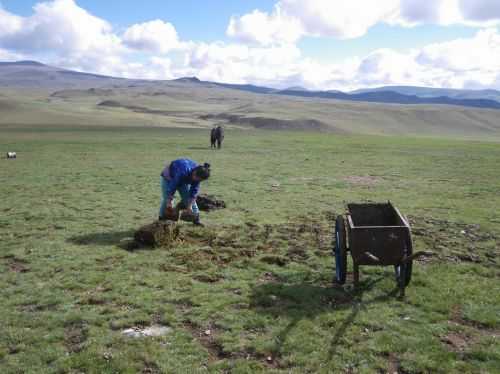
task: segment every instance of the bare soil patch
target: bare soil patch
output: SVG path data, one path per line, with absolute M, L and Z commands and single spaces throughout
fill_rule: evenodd
M 468 337 L 464 334 L 454 332 L 445 335 L 441 337 L 441 342 L 443 342 L 450 350 L 458 352 L 461 352 L 468 348 L 468 343 L 469 337 Z
M 7 255 L 2 258 L 7 261 L 6 262 L 8 269 L 13 272 L 20 273 L 25 273 L 30 271 L 30 269 L 28 266 L 29 262 L 27 260 L 21 259 L 15 256 L 11 255 Z
M 266 354 L 268 355 L 259 354 L 252 350 L 248 350 L 233 352 L 226 351 L 218 339 L 222 331 L 213 323 L 209 323 L 206 327 L 201 327 L 188 320 L 184 322 L 185 329 L 190 332 L 190 333 L 196 341 L 206 349 L 209 355 L 209 362 L 212 362 L 225 359 L 242 359 L 259 361 L 267 367 L 272 368 L 276 368 L 280 367 L 280 363 L 278 355 Z
M 193 337 L 196 341 L 206 349 L 209 355 L 209 361 L 212 362 L 218 360 L 224 359 L 229 357 L 231 355 L 229 353 L 224 351 L 222 344 L 217 341 L 216 337 L 219 333 L 217 327 L 212 324 L 208 324 L 205 328 L 203 328 L 195 324 L 192 321 L 188 320 L 184 322 L 184 327 Z
M 413 237 L 424 242 L 427 248 L 437 255 L 431 258 L 422 258 L 418 261 L 432 261 L 467 262 L 480 263 L 491 266 L 498 266 L 500 257 L 500 239 L 493 234 L 485 231 L 478 224 L 472 224 L 460 223 L 437 219 L 430 217 L 415 217 L 409 216 Z
M 65 335 L 64 342 L 67 350 L 71 353 L 78 353 L 84 349 L 84 345 L 88 337 L 88 328 L 85 323 L 81 322 L 77 322 L 66 327 L 65 331 Z
M 160 110 L 152 109 L 146 107 L 133 105 L 129 105 L 121 103 L 117 101 L 111 100 L 105 100 L 97 104 L 98 108 L 99 107 L 120 108 L 125 109 L 132 111 L 136 113 L 149 114 L 167 116 L 187 116 L 191 115 L 187 112 L 175 111 Z
M 205 120 L 216 120 L 225 121 L 230 124 L 244 126 L 249 126 L 260 129 L 279 130 L 308 130 L 313 131 L 330 130 L 334 130 L 334 128 L 325 123 L 315 119 L 280 119 L 265 117 L 246 117 L 242 115 L 226 113 L 222 113 L 218 114 L 208 114 L 200 116 L 200 119 Z
M 351 175 L 353 176 L 348 176 L 342 179 L 345 181 L 353 185 L 355 185 L 369 187 L 375 186 L 377 184 L 381 181 L 381 179 L 377 177 L 371 176 L 357 176 Z

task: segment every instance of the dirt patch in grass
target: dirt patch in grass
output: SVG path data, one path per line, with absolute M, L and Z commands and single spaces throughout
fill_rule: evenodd
M 479 332 L 485 334 L 493 336 L 500 336 L 500 330 L 494 328 L 488 325 L 481 323 L 477 321 L 469 320 L 464 318 L 462 312 L 462 308 L 460 305 L 456 305 L 452 308 L 449 322 L 456 325 L 465 326 L 470 327 L 475 329 Z
M 409 217 L 410 222 L 414 239 L 424 242 L 426 249 L 430 250 L 437 255 L 430 258 L 421 258 L 419 261 L 425 262 L 434 260 L 456 262 L 469 262 L 492 266 L 498 266 L 500 257 L 500 239 L 493 234 L 482 230 L 480 226 L 476 224 L 470 224 L 460 223 L 437 219 L 430 217 Z
M 454 332 L 445 335 L 441 337 L 441 342 L 442 342 L 451 350 L 457 352 L 461 352 L 465 350 L 468 346 L 468 342 L 469 338 L 465 334 Z
M 88 338 L 88 329 L 87 325 L 83 322 L 77 322 L 67 326 L 65 330 L 65 335 L 64 340 L 65 346 L 68 352 L 73 353 L 78 353 L 84 349 L 85 343 Z
M 297 242 L 293 242 L 289 243 L 289 248 L 287 252 L 287 257 L 293 261 L 297 262 L 301 262 L 307 260 L 310 256 L 307 252 L 306 248 L 305 248 L 299 245 L 301 244 Z
M 195 324 L 192 321 L 188 320 L 184 322 L 184 327 L 193 337 L 196 341 L 206 349 L 209 355 L 209 361 L 211 362 L 223 359 L 230 357 L 229 353 L 224 351 L 223 346 L 217 341 L 216 337 L 219 332 L 217 328 L 214 325 L 210 324 L 207 327 L 203 328 Z
M 264 354 L 255 352 L 253 349 L 247 349 L 239 351 L 226 351 L 223 346 L 219 341 L 218 337 L 221 333 L 221 330 L 215 324 L 210 323 L 205 327 L 201 327 L 188 320 L 184 322 L 184 327 L 193 337 L 198 343 L 206 349 L 209 355 L 209 362 L 214 362 L 220 360 L 233 360 L 240 359 L 251 360 L 260 362 L 269 368 L 279 368 L 280 366 L 279 356 L 276 354 Z
M 69 89 L 65 90 L 57 91 L 51 94 L 50 97 L 60 98 L 65 99 L 77 97 L 103 96 L 111 96 L 116 93 L 111 89 L 90 88 L 86 90 L 78 89 Z
M 288 264 L 289 260 L 286 257 L 277 255 L 270 255 L 259 258 L 261 259 L 259 260 L 268 264 L 275 265 L 282 267 Z
M 372 187 L 379 183 L 381 179 L 377 177 L 371 176 L 357 176 L 351 175 L 353 176 L 348 176 L 342 179 L 346 182 L 353 185 L 368 187 Z
M 223 266 L 233 262 L 252 258 L 258 256 L 260 261 L 277 266 L 285 266 L 291 262 L 302 262 L 318 251 L 330 254 L 332 237 L 330 224 L 328 220 L 321 221 L 317 219 L 302 218 L 296 221 L 282 224 L 270 225 L 259 225 L 251 223 L 243 225 L 230 225 L 206 228 L 201 229 L 183 226 L 180 233 L 182 243 L 200 247 L 195 258 L 190 254 L 182 253 L 172 255 L 178 257 L 185 257 L 184 260 L 208 261 Z
M 105 100 L 97 104 L 97 107 L 101 107 L 118 108 L 126 109 L 136 113 L 148 114 L 168 116 L 189 116 L 189 113 L 185 112 L 177 111 L 172 111 L 151 109 L 146 107 L 141 106 L 124 104 L 117 101 L 111 100 Z
M 18 307 L 19 310 L 23 312 L 33 313 L 38 312 L 48 311 L 52 311 L 56 310 L 57 306 L 57 304 L 55 303 L 43 304 L 27 303 L 29 304 L 23 304 Z
M 144 361 L 144 366 L 141 372 L 143 374 L 159 374 L 164 373 L 164 372 L 155 362 L 149 361 Z
M 233 125 L 245 126 L 249 126 L 260 129 L 279 130 L 307 130 L 312 131 L 331 130 L 329 131 L 335 130 L 339 131 L 332 126 L 315 119 L 281 119 L 265 117 L 247 117 L 242 115 L 226 113 L 222 113 L 218 114 L 209 114 L 198 117 L 203 120 L 221 120 Z
M 223 279 L 224 278 L 221 274 L 201 273 L 196 275 L 192 278 L 200 282 L 207 283 L 215 283 Z
M 279 279 L 274 273 L 270 272 L 266 272 L 258 279 L 259 283 L 275 283 L 279 281 Z
M 478 346 L 477 345 L 485 339 L 491 341 L 496 341 L 500 336 L 500 330 L 483 324 L 479 322 L 463 319 L 461 306 L 457 305 L 452 308 L 450 318 L 448 322 L 450 326 L 451 331 L 446 334 L 439 337 L 441 342 L 447 349 L 460 355 L 460 357 L 464 357 Z
M 384 373 L 393 374 L 405 374 L 406 372 L 402 370 L 400 362 L 396 355 L 393 353 L 389 353 L 386 355 L 388 363 L 387 365 L 387 369 L 386 373 L 384 370 Z
M 3 257 L 3 258 L 6 262 L 8 269 L 13 272 L 20 273 L 25 273 L 30 271 L 30 269 L 27 265 L 30 263 L 26 260 L 22 259 L 16 257 L 12 255 L 8 255 Z

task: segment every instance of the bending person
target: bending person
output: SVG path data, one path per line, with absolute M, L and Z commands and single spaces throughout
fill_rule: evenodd
M 194 225 L 201 225 L 198 207 L 196 203 L 196 198 L 199 192 L 200 186 L 200 182 L 207 180 L 210 176 L 210 166 L 207 162 L 203 165 L 198 165 L 195 161 L 188 159 L 179 159 L 173 161 L 165 167 L 161 174 L 161 185 L 162 197 L 159 214 L 159 220 L 166 220 L 166 209 L 173 209 L 175 191 L 179 191 L 181 197 L 183 207 L 191 214 L 195 217 L 193 221 Z

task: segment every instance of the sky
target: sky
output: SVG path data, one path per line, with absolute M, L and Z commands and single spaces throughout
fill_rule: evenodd
M 203 0 L 129 0 L 113 1 L 91 0 L 0 0 L 0 61 L 33 60 L 68 69 L 130 78 L 171 79 L 186 76 L 196 76 L 203 80 L 231 83 L 248 83 L 279 88 L 298 86 L 313 90 L 349 90 L 390 85 L 405 85 L 468 89 L 500 88 L 500 0 Z

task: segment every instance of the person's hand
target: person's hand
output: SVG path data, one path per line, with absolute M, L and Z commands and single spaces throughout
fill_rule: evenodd
M 167 204 L 167 208 L 169 209 L 173 209 L 173 204 L 172 200 L 168 200 Z

